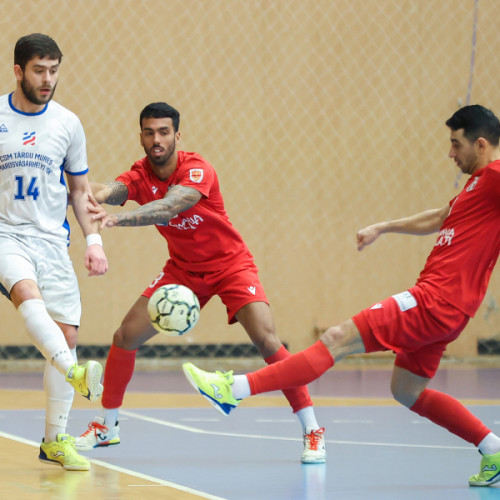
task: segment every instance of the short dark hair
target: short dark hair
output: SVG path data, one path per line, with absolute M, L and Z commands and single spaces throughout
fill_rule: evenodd
M 61 62 L 63 55 L 56 42 L 50 37 L 46 35 L 38 33 L 34 33 L 21 37 L 16 43 L 14 51 L 14 64 L 19 66 L 24 70 L 26 65 L 32 58 L 37 57 L 43 58 L 56 59 Z
M 463 107 L 457 111 L 446 121 L 446 125 L 452 130 L 456 131 L 462 129 L 464 130 L 464 135 L 466 139 L 473 143 L 480 137 L 485 138 L 492 146 L 498 146 L 500 139 L 500 121 L 492 111 L 480 105 L 469 105 Z
M 142 130 L 142 123 L 143 119 L 148 118 L 171 118 L 175 132 L 179 131 L 180 117 L 180 113 L 176 109 L 164 102 L 156 102 L 148 105 L 141 111 L 140 116 L 140 126 Z

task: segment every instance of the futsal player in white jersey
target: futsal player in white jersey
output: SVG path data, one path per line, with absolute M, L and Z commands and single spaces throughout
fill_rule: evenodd
M 44 382 L 46 397 L 45 433 L 38 458 L 43 462 L 62 466 L 65 470 L 89 470 L 88 459 L 77 454 L 73 440 L 65 431 L 75 389 L 93 402 L 102 394 L 102 366 L 94 360 L 80 366 L 76 362 L 77 331 L 81 314 L 80 295 L 76 276 L 68 254 L 69 228 L 66 216 L 69 196 L 77 220 L 87 240 L 84 260 L 90 276 L 102 275 L 107 271 L 108 265 L 97 223 L 92 221 L 87 210 L 88 196 L 91 192 L 87 176 L 88 171 L 85 134 L 77 115 L 51 100 L 57 84 L 62 53 L 54 40 L 44 34 L 30 34 L 19 39 L 14 50 L 14 69 L 17 85 L 13 93 L 0 97 L 0 291 L 9 298 L 24 320 L 26 328 L 34 344 L 46 359 Z

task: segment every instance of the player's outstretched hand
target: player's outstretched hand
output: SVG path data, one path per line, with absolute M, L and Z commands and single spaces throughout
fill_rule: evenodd
M 89 195 L 90 204 L 87 208 L 88 211 L 93 214 L 90 218 L 94 221 L 100 221 L 101 223 L 100 227 L 102 229 L 106 227 L 112 227 L 116 225 L 118 221 L 117 216 L 113 214 L 109 214 L 95 199 L 92 195 Z
M 102 275 L 106 273 L 108 269 L 108 262 L 104 250 L 102 246 L 98 244 L 93 244 L 88 246 L 85 253 L 85 266 L 89 271 L 89 276 L 98 276 Z
M 366 246 L 372 243 L 379 237 L 381 233 L 380 226 L 377 224 L 373 224 L 362 229 L 358 231 L 356 236 L 357 240 L 357 248 L 360 252 Z

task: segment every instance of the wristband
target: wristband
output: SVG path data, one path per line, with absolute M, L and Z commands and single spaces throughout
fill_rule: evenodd
M 103 246 L 103 241 L 101 235 L 97 233 L 93 233 L 86 236 L 86 238 L 87 246 L 90 246 L 94 244 L 99 244 L 97 245 Z

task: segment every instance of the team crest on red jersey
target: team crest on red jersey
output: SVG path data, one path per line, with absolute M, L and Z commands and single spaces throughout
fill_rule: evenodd
M 204 172 L 203 169 L 190 169 L 189 172 L 190 181 L 198 183 L 202 181 Z

